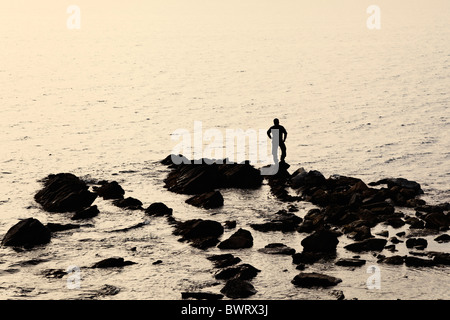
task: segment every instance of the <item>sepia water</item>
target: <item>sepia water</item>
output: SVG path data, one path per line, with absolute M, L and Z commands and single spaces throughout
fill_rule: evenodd
M 423 199 L 432 204 L 450 201 L 450 187 L 450 4 L 447 0 L 417 1 L 330 1 L 313 4 L 309 1 L 165 0 L 113 2 L 101 1 L 41 1 L 34 3 L 16 0 L 0 2 L 0 236 L 21 219 L 34 217 L 43 222 L 71 223 L 70 214 L 55 214 L 44 212 L 32 198 L 41 185 L 38 181 L 51 173 L 71 172 L 89 181 L 116 180 L 125 188 L 126 195 L 140 199 L 145 207 L 160 200 L 174 209 L 174 216 L 180 220 L 199 218 L 219 221 L 236 220 L 238 226 L 250 230 L 254 238 L 254 248 L 222 251 L 215 247 L 203 252 L 177 240 L 165 218 L 146 216 L 143 212 L 123 210 L 102 199 L 94 201 L 102 212 L 80 229 L 56 233 L 48 245 L 20 252 L 7 247 L 0 247 L 0 299 L 180 299 L 182 291 L 219 292 L 225 283 L 215 280 L 212 263 L 206 259 L 209 255 L 230 252 L 262 271 L 251 282 L 259 292 L 250 299 L 334 299 L 331 290 L 342 290 L 347 299 L 450 299 L 449 267 L 418 268 L 377 264 L 372 252 L 360 255 L 368 264 L 355 268 L 335 266 L 333 262 L 308 265 L 306 271 L 322 272 L 343 279 L 340 284 L 330 289 L 305 289 L 296 287 L 290 282 L 298 272 L 289 256 L 272 256 L 256 251 L 269 243 L 281 242 L 301 252 L 304 233 L 256 232 L 248 224 L 261 222 L 288 205 L 273 198 L 267 185 L 257 190 L 223 190 L 225 205 L 219 210 L 204 210 L 185 204 L 186 196 L 168 192 L 162 185 L 168 169 L 158 163 L 179 143 L 170 136 L 177 129 L 193 130 L 194 121 L 201 121 L 204 130 L 215 128 L 225 135 L 226 129 L 266 130 L 277 116 L 288 131 L 286 160 L 292 172 L 300 167 L 321 171 L 326 177 L 337 174 L 359 177 L 366 183 L 387 177 L 402 177 L 419 182 L 425 192 Z M 70 289 L 66 278 L 52 279 L 41 274 L 48 269 L 66 269 L 70 266 L 80 267 L 80 288 Z M 138 263 L 119 270 L 88 269 L 94 262 L 117 255 Z M 371 15 L 365 11 L 373 3 L 380 7 L 381 29 L 369 30 L 365 22 Z M 366 271 L 371 264 L 380 267 L 380 289 L 368 289 L 366 281 L 372 275 Z M 67 7 L 74 4 L 80 8 L 80 29 L 69 29 Z M 425 251 L 450 252 L 450 245 L 434 242 L 436 235 L 427 233 L 428 246 Z M 341 235 L 338 247 L 338 258 L 354 256 L 344 246 L 353 241 Z M 389 238 L 402 230 L 414 235 L 406 226 L 398 229 L 380 225 L 371 231 L 389 230 Z M 117 295 L 102 296 L 97 293 L 106 284 L 121 289 Z M 305 202 L 297 202 L 300 218 L 314 205 Z M 383 251 L 384 255 L 409 254 L 402 242 L 395 253 Z M 119 231 L 145 221 L 143 227 Z M 415 215 L 413 210 L 396 208 L 408 215 Z M 236 230 L 226 230 L 223 240 Z

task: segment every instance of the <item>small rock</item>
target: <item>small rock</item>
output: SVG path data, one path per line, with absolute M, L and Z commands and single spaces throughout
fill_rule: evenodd
M 339 266 L 361 266 L 365 264 L 366 262 L 366 260 L 358 259 L 349 259 L 351 258 L 346 259 L 342 258 L 342 259 L 337 260 L 335 264 Z
M 157 265 L 162 263 L 164 261 L 160 260 L 157 260 L 153 262 L 152 265 Z
M 223 249 L 232 249 L 249 248 L 253 246 L 253 238 L 250 232 L 244 229 L 241 228 L 237 231 L 227 239 L 221 242 L 218 246 L 218 248 Z
M 332 231 L 324 229 L 316 231 L 312 234 L 301 241 L 302 246 L 304 251 L 321 252 L 336 252 L 336 247 L 339 242 L 337 238 L 337 234 Z
M 405 263 L 407 266 L 422 267 L 427 267 L 435 265 L 435 261 L 432 260 L 419 258 L 415 257 L 407 256 L 405 259 Z
M 404 257 L 398 255 L 394 255 L 396 256 L 387 257 L 380 259 L 379 262 L 380 262 L 393 265 L 400 265 L 404 263 Z
M 240 265 L 226 268 L 219 272 L 215 275 L 215 278 L 219 280 L 227 280 L 231 278 L 237 278 L 243 280 L 249 280 L 257 276 L 257 274 L 261 271 L 249 264 L 242 264 Z
M 80 225 L 74 224 L 67 224 L 51 223 L 47 223 L 46 226 L 51 232 L 56 232 L 80 228 Z
M 434 239 L 434 241 L 438 242 L 439 243 L 446 243 L 450 241 L 450 235 L 446 234 L 443 234 L 439 236 Z
M 294 277 L 295 278 L 291 281 L 295 286 L 306 287 L 316 287 L 314 286 L 323 287 L 327 287 L 336 285 L 342 281 L 341 279 L 326 275 L 313 272 L 311 273 L 303 273 L 303 272 Z
M 231 266 L 241 262 L 241 260 L 239 257 L 235 257 L 231 254 L 223 254 L 219 255 L 214 255 L 207 258 L 208 260 L 213 261 L 215 267 L 218 268 L 223 268 Z
M 111 199 L 123 199 L 125 192 L 121 186 L 115 181 L 110 182 L 104 181 L 102 181 L 102 185 L 99 187 L 94 186 L 93 188 L 94 192 L 98 194 L 101 197 L 106 200 Z
M 142 202 L 139 200 L 132 197 L 128 197 L 124 199 L 118 199 L 113 201 L 113 204 L 118 207 L 123 208 L 134 210 L 142 210 Z
M 391 243 L 392 242 L 393 244 L 397 244 L 402 242 L 404 241 L 400 241 L 398 238 L 394 237 L 392 237 L 389 239 Z
M 263 248 L 257 250 L 262 253 L 271 254 L 287 255 L 291 255 L 295 254 L 295 249 L 288 247 L 285 245 L 281 243 L 272 243 L 267 245 Z
M 70 218 L 73 220 L 89 219 L 94 217 L 98 215 L 99 213 L 99 211 L 97 205 L 94 205 L 87 208 L 78 211 Z
M 4 246 L 32 247 L 36 245 L 46 244 L 46 243 L 50 242 L 51 236 L 51 231 L 46 227 L 38 220 L 33 218 L 29 218 L 20 221 L 9 229 L 3 239 L 1 243 Z
M 212 191 L 210 192 L 209 192 L 194 196 L 190 198 L 185 201 L 187 203 L 197 207 L 201 207 L 207 209 L 219 208 L 219 207 L 223 206 L 224 200 L 222 194 L 218 191 Z
M 383 237 L 388 237 L 389 235 L 389 234 L 388 230 L 384 230 L 375 234 Z
M 371 251 L 379 251 L 383 250 L 384 246 L 386 245 L 387 241 L 386 239 L 375 238 L 371 238 L 356 243 L 350 244 L 344 247 L 346 249 L 354 252 Z
M 135 264 L 135 262 L 129 261 L 125 261 L 124 258 L 117 258 L 113 257 L 115 258 L 108 258 L 100 261 L 96 263 L 91 267 L 94 268 L 106 268 L 121 267 L 129 265 Z
M 145 211 L 146 214 L 156 216 L 171 216 L 173 212 L 173 209 L 168 207 L 164 203 L 160 202 L 155 202 L 157 203 L 152 203 Z
M 236 222 L 234 219 L 233 221 L 227 220 L 229 221 L 225 221 L 224 224 L 225 228 L 229 229 L 233 229 L 236 228 L 237 223 Z
M 233 299 L 242 298 L 246 298 L 257 293 L 257 291 L 250 282 L 244 280 L 238 279 L 232 279 L 227 281 L 226 285 L 221 289 L 221 293 L 222 293 L 229 298 Z
M 339 290 L 333 290 L 329 293 L 333 296 L 337 298 L 335 299 L 339 301 L 341 300 L 344 300 L 345 298 L 343 291 Z
M 406 246 L 407 248 L 420 247 L 427 247 L 428 243 L 426 239 L 420 238 L 410 238 L 406 240 Z

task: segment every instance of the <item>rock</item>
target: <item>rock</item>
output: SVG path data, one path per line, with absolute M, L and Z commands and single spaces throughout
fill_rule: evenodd
M 424 193 L 419 183 L 402 178 L 386 178 L 388 179 L 383 179 L 378 181 L 378 182 L 373 183 L 369 183 L 370 186 L 374 186 L 382 184 L 387 184 L 388 188 L 389 189 L 390 189 L 395 186 L 399 187 L 401 191 L 401 189 L 408 189 L 413 190 L 415 195 L 419 195 Z
M 118 207 L 133 210 L 142 210 L 142 202 L 139 200 L 132 197 L 128 197 L 124 199 L 117 199 L 113 201 L 113 204 Z
M 415 257 L 408 256 L 406 257 L 405 258 L 405 262 L 406 266 L 423 267 L 427 267 L 435 265 L 435 262 L 432 260 L 419 258 Z
M 400 265 L 404 263 L 404 257 L 397 255 L 393 256 L 380 259 L 378 262 L 380 262 L 393 265 Z
M 248 280 L 252 279 L 257 276 L 257 274 L 261 271 L 254 267 L 249 264 L 243 264 L 236 266 L 227 268 L 222 270 L 215 275 L 215 278 L 219 280 L 227 280 L 232 278 L 244 280 Z
M 223 268 L 231 266 L 241 262 L 241 260 L 239 257 L 235 257 L 231 254 L 223 254 L 219 255 L 214 255 L 207 258 L 209 260 L 213 262 L 215 267 L 218 268 Z
M 438 242 L 439 243 L 445 243 L 450 242 L 450 235 L 446 234 L 443 234 L 439 236 L 434 239 L 434 241 Z
M 201 207 L 206 209 L 210 209 L 217 208 L 223 206 L 224 201 L 223 197 L 219 191 L 212 191 L 210 192 L 209 192 L 194 196 L 186 200 L 185 202 L 192 205 L 197 207 Z
M 172 155 L 168 155 L 165 159 L 161 160 L 161 164 L 169 166 L 174 166 L 182 164 L 189 164 L 192 162 L 181 154 L 177 155 L 171 154 Z
M 336 247 L 339 242 L 338 238 L 335 232 L 329 231 L 331 230 L 322 229 L 316 231 L 312 234 L 301 241 L 301 246 L 302 244 L 304 252 L 336 252 Z
M 436 252 L 432 254 L 434 263 L 440 265 L 450 265 L 450 253 Z
M 295 254 L 295 249 L 288 247 L 285 245 L 281 243 L 272 243 L 267 245 L 263 248 L 257 250 L 262 253 L 271 254 L 287 255 L 291 255 Z
M 302 272 L 294 277 L 295 278 L 291 281 L 294 285 L 302 287 L 327 287 L 336 285 L 342 281 L 341 279 L 326 275 L 313 272 L 311 273 L 306 273 Z
M 296 253 L 292 256 L 293 260 L 292 262 L 295 264 L 312 264 L 322 259 L 326 259 L 325 260 L 334 258 L 336 254 L 332 253 L 312 252 L 307 252 L 303 251 L 303 252 Z
M 154 216 L 171 216 L 173 212 L 173 209 L 168 207 L 164 203 L 160 202 L 154 202 L 156 203 L 152 203 L 145 211 L 146 214 Z
M 105 284 L 97 291 L 96 295 L 99 296 L 111 296 L 116 295 L 121 291 L 120 288 L 116 287 L 112 285 Z
M 402 242 L 404 242 L 395 237 L 392 237 L 388 240 L 394 244 L 397 244 Z
M 237 231 L 227 239 L 221 242 L 218 246 L 218 248 L 223 249 L 232 249 L 249 248 L 253 246 L 253 238 L 250 232 L 241 228 Z
M 152 265 L 157 265 L 163 263 L 163 261 L 161 260 L 157 260 L 153 262 Z
M 410 238 L 406 240 L 406 246 L 407 248 L 420 247 L 427 247 L 428 243 L 426 239 L 422 238 Z
M 302 187 L 310 188 L 315 187 L 319 187 L 325 184 L 326 180 L 324 176 L 318 171 L 314 170 L 312 170 L 308 172 L 304 171 L 300 172 L 292 177 L 291 180 L 291 187 L 295 189 Z
M 366 260 L 352 258 L 348 258 L 346 259 L 342 258 L 342 259 L 337 260 L 335 264 L 339 266 L 353 266 L 351 267 L 357 266 L 361 266 L 365 264 L 366 262 Z
M 182 241 L 187 240 L 191 242 L 191 245 L 200 249 L 206 249 L 210 247 L 215 246 L 219 241 L 217 238 L 223 234 L 224 230 L 223 226 L 218 222 L 210 220 L 195 219 L 184 222 L 180 222 L 176 224 L 173 234 L 182 236 Z
M 302 221 L 302 219 L 294 214 L 286 211 L 287 210 L 281 210 L 277 212 L 275 217 L 271 220 L 267 222 L 258 224 L 249 224 L 255 230 L 263 232 L 278 231 L 287 232 L 294 231 Z
M 3 239 L 1 243 L 4 246 L 32 247 L 36 245 L 46 244 L 46 243 L 50 242 L 51 237 L 51 233 L 49 229 L 42 224 L 39 220 L 33 218 L 29 218 L 20 221 L 9 229 Z
M 392 217 L 394 218 L 390 218 L 385 221 L 385 224 L 392 226 L 394 228 L 399 228 L 405 225 L 405 221 L 403 219 L 396 217 Z
M 376 238 L 371 238 L 362 241 L 347 245 L 344 248 L 350 251 L 356 252 L 369 251 L 381 251 L 384 247 L 386 245 L 387 241 L 386 239 Z
M 237 223 L 236 222 L 234 219 L 233 221 L 227 220 L 229 221 L 225 221 L 224 224 L 225 228 L 229 229 L 233 229 L 236 228 Z
M 407 233 L 403 231 L 401 232 L 396 233 L 396 235 L 400 237 L 404 237 L 406 234 Z
M 98 215 L 99 213 L 99 211 L 97 205 L 94 205 L 87 208 L 78 211 L 70 218 L 73 220 L 89 219 L 94 217 Z
M 200 300 L 219 300 L 223 298 L 223 296 L 224 295 L 220 294 L 205 292 L 182 292 L 181 295 L 182 295 L 182 299 L 191 299 L 189 298 Z
M 387 237 L 389 236 L 389 232 L 386 230 L 384 230 L 375 234 L 383 237 Z
M 46 226 L 51 232 L 56 232 L 80 228 L 80 225 L 74 224 L 67 224 L 51 223 L 47 223 Z
M 108 182 L 105 181 L 100 187 L 94 186 L 93 188 L 94 192 L 98 194 L 101 197 L 106 200 L 111 199 L 123 199 L 125 192 L 123 189 L 116 181 Z
M 50 212 L 68 212 L 80 210 L 90 206 L 95 200 L 97 196 L 95 193 L 88 191 L 88 187 L 85 182 L 84 182 L 74 175 L 69 173 L 61 173 L 54 175 L 52 174 L 43 180 L 44 182 L 44 188 L 37 192 L 34 197 L 35 201 L 42 205 L 44 210 Z
M 41 274 L 45 276 L 47 278 L 52 278 L 59 279 L 63 278 L 67 274 L 66 270 L 60 269 L 45 269 L 47 270 L 43 270 Z
M 333 290 L 329 293 L 337 299 L 335 300 L 342 301 L 340 300 L 345 300 L 345 297 L 343 291 L 339 290 Z
M 408 224 L 409 224 L 411 229 L 423 229 L 425 226 L 425 222 L 415 217 L 409 217 L 404 221 Z
M 91 268 L 106 268 L 121 267 L 129 265 L 135 264 L 135 262 L 129 261 L 125 261 L 124 258 L 118 258 L 114 257 L 112 258 L 108 258 L 100 261 L 91 266 L 93 267 Z
M 433 212 L 428 214 L 424 217 L 425 223 L 425 228 L 442 230 L 446 230 L 449 228 L 449 224 L 450 220 L 449 216 L 439 212 Z
M 301 271 L 305 270 L 306 267 L 305 264 L 301 263 L 296 266 L 296 270 L 300 270 Z
M 255 289 L 252 284 L 247 281 L 239 279 L 232 279 L 227 281 L 226 285 L 221 289 L 221 293 L 222 293 L 229 298 L 233 299 L 242 298 L 246 298 L 257 293 Z
M 199 194 L 212 191 L 219 188 L 260 188 L 263 179 L 259 170 L 247 163 L 243 164 L 231 163 L 224 163 L 224 160 L 198 159 L 187 164 L 175 165 L 164 181 L 167 189 L 173 192 L 187 194 Z

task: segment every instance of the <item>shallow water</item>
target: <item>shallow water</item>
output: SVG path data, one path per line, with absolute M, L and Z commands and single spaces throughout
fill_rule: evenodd
M 238 226 L 251 230 L 255 241 L 254 248 L 234 252 L 246 263 L 250 263 L 262 271 L 252 282 L 258 291 L 254 299 L 330 299 L 330 290 L 295 288 L 290 282 L 298 272 L 289 257 L 265 255 L 256 251 L 271 242 L 282 242 L 301 252 L 302 233 L 261 233 L 249 229 L 248 224 L 260 221 L 286 206 L 272 197 L 267 186 L 255 191 L 224 190 L 225 206 L 219 210 L 207 211 L 184 204 L 185 196 L 171 193 L 162 188 L 167 169 L 157 162 L 171 152 L 177 143 L 170 134 L 181 127 L 193 131 L 194 121 L 202 121 L 203 129 L 267 129 L 276 116 L 288 131 L 287 149 L 291 172 L 300 167 L 319 170 L 326 176 L 337 174 L 354 176 L 368 182 L 387 177 L 403 177 L 421 183 L 427 203 L 438 203 L 450 200 L 449 82 L 450 78 L 449 1 L 434 1 L 426 6 L 419 1 L 379 1 L 382 17 L 382 30 L 368 30 L 365 25 L 368 3 L 361 1 L 344 1 L 339 4 L 313 5 L 291 1 L 226 2 L 193 0 L 187 4 L 180 1 L 128 1 L 126 5 L 77 1 L 82 11 L 81 30 L 66 29 L 67 6 L 57 1 L 48 1 L 32 4 L 22 1 L 1 5 L 0 98 L 1 153 L 0 158 L 0 234 L 4 234 L 18 219 L 35 217 L 44 222 L 68 223 L 69 215 L 45 213 L 32 199 L 41 186 L 38 181 L 50 173 L 71 172 L 86 179 L 119 181 L 128 196 L 138 197 L 146 206 L 159 200 L 173 208 L 177 219 L 210 218 L 218 221 L 237 220 Z M 23 252 L 0 247 L 0 298 L 69 299 L 89 298 L 106 283 L 122 289 L 118 295 L 96 298 L 109 299 L 180 299 L 180 292 L 196 289 L 217 292 L 223 287 L 214 280 L 212 264 L 204 258 L 221 250 L 215 248 L 205 252 L 179 242 L 164 218 L 150 218 L 141 213 L 114 208 L 110 202 L 97 199 L 101 214 L 90 222 L 94 226 L 57 233 L 49 245 Z M 380 265 L 382 281 L 380 290 L 367 290 L 367 266 L 376 263 L 376 258 L 366 253 L 367 265 L 360 268 L 337 267 L 331 263 L 311 265 L 307 271 L 321 271 L 344 279 L 333 289 L 342 290 L 347 298 L 372 299 L 449 299 L 448 267 L 414 268 Z M 81 289 L 67 289 L 66 279 L 47 279 L 40 273 L 47 268 L 66 268 L 72 265 L 81 267 Z M 118 271 L 99 270 L 84 268 L 99 260 L 116 255 L 138 263 Z M 449 244 L 437 244 L 429 234 L 427 251 L 450 251 Z M 341 248 L 351 241 L 342 236 L 338 248 L 338 258 L 354 255 Z M 125 232 L 112 232 L 147 220 L 148 225 Z M 312 206 L 299 201 L 299 216 L 303 217 Z M 380 225 L 376 228 L 390 230 L 390 237 L 401 230 Z M 398 254 L 408 253 L 401 244 Z M 152 265 L 159 258 L 163 264 Z M 34 259 L 38 264 L 25 263 Z

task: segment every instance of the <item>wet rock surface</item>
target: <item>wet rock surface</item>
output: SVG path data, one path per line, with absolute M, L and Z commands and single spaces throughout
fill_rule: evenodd
M 3 238 L 1 244 L 4 246 L 32 247 L 37 245 L 46 244 L 50 242 L 51 236 L 51 231 L 38 220 L 33 218 L 29 218 L 20 221 L 9 229 Z
M 334 286 L 343 281 L 338 278 L 330 276 L 323 274 L 313 272 L 309 273 L 302 272 L 293 278 L 292 282 L 293 284 L 300 287 L 327 287 Z

